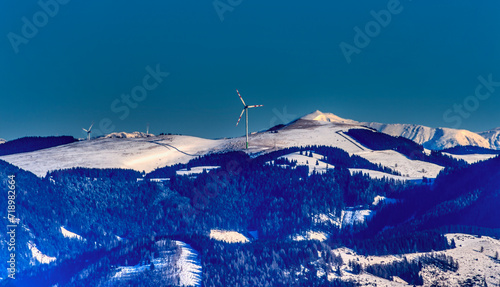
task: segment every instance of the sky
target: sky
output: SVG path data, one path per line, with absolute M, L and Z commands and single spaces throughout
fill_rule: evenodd
M 475 1 L 360 0 L 354 1 L 264 1 L 260 0 L 108 1 L 45 0 L 33 1 L 3 0 L 0 4 L 0 137 L 9 140 L 26 136 L 70 135 L 79 138 L 86 137 L 82 130 L 94 122 L 94 135 L 125 131 L 145 131 L 148 123 L 152 134 L 173 133 L 212 138 L 242 136 L 245 125 L 234 126 L 243 107 L 236 93 L 238 88 L 248 105 L 261 104 L 265 106 L 250 110 L 250 131 L 263 130 L 318 110 L 358 121 L 419 124 L 435 127 L 454 127 L 478 132 L 500 127 L 500 16 L 500 2 L 495 0 Z

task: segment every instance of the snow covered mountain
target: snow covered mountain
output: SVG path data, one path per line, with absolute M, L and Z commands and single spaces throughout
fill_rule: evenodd
M 112 133 L 102 138 L 81 141 L 33 152 L 21 153 L 0 157 L 3 160 L 43 177 L 48 171 L 76 167 L 99 168 L 123 168 L 149 172 L 157 168 L 178 163 L 186 163 L 193 158 L 210 153 L 244 150 L 255 155 L 285 148 L 313 145 L 319 145 L 336 147 L 344 150 L 350 154 L 356 154 L 375 164 L 381 164 L 398 172 L 407 177 L 421 178 L 423 177 L 434 178 L 444 167 L 423 161 L 413 160 L 395 150 L 372 150 L 364 146 L 346 134 L 350 129 L 374 129 L 393 136 L 400 136 L 410 139 L 431 149 L 441 149 L 458 145 L 471 145 L 489 148 L 491 146 L 500 149 L 500 129 L 486 133 L 488 140 L 478 134 L 463 130 L 456 130 L 444 128 L 433 128 L 416 125 L 400 124 L 387 124 L 360 122 L 342 118 L 333 114 L 316 111 L 275 130 L 269 130 L 251 134 L 249 150 L 245 150 L 245 137 L 213 140 L 181 135 L 164 135 L 156 136 L 139 132 L 129 133 Z M 479 160 L 490 157 L 470 158 L 471 161 Z M 467 160 L 470 155 L 463 159 Z
M 495 149 L 500 149 L 500 127 L 498 127 L 498 128 L 483 132 L 480 132 L 479 135 L 480 135 L 488 141 L 490 145 L 490 148 Z
M 462 130 L 447 128 L 433 128 L 420 125 L 410 124 L 387 124 L 372 122 L 359 122 L 348 119 L 344 119 L 336 115 L 329 113 L 324 113 L 320 111 L 316 111 L 301 118 L 302 119 L 342 124 L 361 125 L 373 128 L 380 132 L 388 134 L 392 136 L 402 136 L 422 145 L 426 148 L 435 150 L 439 150 L 459 145 L 466 146 L 468 145 L 494 149 L 500 149 L 500 128 L 482 133 L 476 133 L 466 130 Z

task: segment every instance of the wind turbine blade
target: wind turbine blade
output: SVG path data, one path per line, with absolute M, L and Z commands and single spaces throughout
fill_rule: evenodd
M 90 132 L 94 124 L 95 123 L 92 123 L 88 130 Z
M 245 107 L 246 105 L 238 90 L 236 90 L 240 99 L 242 102 Z
M 262 107 L 264 105 L 250 105 L 252 106 L 248 106 L 248 108 Z
M 245 111 L 245 109 L 243 109 L 241 113 L 237 122 L 236 126 L 238 126 L 239 122 L 240 122 L 241 118 Z
M 89 131 L 83 128 L 82 129 L 86 132 L 87 132 Z

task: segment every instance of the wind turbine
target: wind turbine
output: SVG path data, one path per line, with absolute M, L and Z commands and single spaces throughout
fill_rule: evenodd
M 248 117 L 248 109 L 251 108 L 261 107 L 264 105 L 246 105 L 238 90 L 236 90 L 238 95 L 244 106 L 236 125 L 237 127 L 239 123 L 244 112 L 246 115 L 246 149 L 248 149 L 248 126 L 249 122 Z
M 91 130 L 94 124 L 95 123 L 92 123 L 88 130 L 83 128 L 82 129 L 87 133 L 87 137 L 89 141 L 90 140 Z

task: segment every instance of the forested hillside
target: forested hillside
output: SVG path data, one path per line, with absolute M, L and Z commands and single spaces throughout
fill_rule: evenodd
M 275 152 L 253 158 L 242 152 L 213 154 L 195 159 L 188 163 L 159 169 L 147 175 L 131 170 L 77 168 L 52 172 L 42 179 L 1 161 L 2 188 L 6 188 L 8 174 L 15 174 L 18 182 L 18 211 L 20 222 L 18 241 L 22 281 L 26 286 L 42 277 L 47 284 L 37 286 L 92 286 L 98 282 L 118 285 L 124 282 L 111 280 L 122 266 L 148 262 L 155 252 L 154 243 L 161 239 L 185 241 L 200 253 L 203 286 L 294 286 L 353 286 L 349 280 L 327 281 L 326 277 L 311 275 L 335 272 L 341 262 L 333 249 L 346 245 L 361 254 L 396 254 L 448 249 L 452 247 L 439 230 L 456 226 L 479 233 L 491 233 L 498 229 L 498 215 L 500 168 L 499 157 L 478 164 L 444 169 L 433 185 L 381 179 L 376 180 L 360 174 L 351 175 L 347 168 L 360 167 L 385 170 L 362 159 L 333 148 L 312 146 Z M 325 161 L 336 167 L 323 173 L 309 173 L 307 167 L 279 164 L 278 157 L 295 151 L 314 152 L 323 156 Z M 209 234 L 213 229 L 238 231 L 252 239 L 247 243 L 231 244 L 210 239 Z M 347 227 L 337 222 L 346 211 L 353 208 L 363 208 L 375 214 L 367 221 Z M 50 264 L 41 264 L 32 258 L 27 242 L 33 242 L 43 254 L 57 259 Z M 176 170 L 208 165 L 221 167 L 196 175 L 177 175 Z M 323 241 L 312 240 L 294 241 L 293 236 L 311 231 L 320 232 L 329 238 Z M 420 279 L 409 273 L 413 265 L 384 266 L 418 283 Z M 157 272 L 142 273 L 152 285 L 158 284 Z M 62 226 L 79 235 L 81 239 L 66 238 L 61 232 Z M 373 205 L 376 196 L 393 199 L 395 203 Z M 162 182 L 148 181 L 154 177 L 170 178 Z M 317 220 L 327 214 L 331 221 Z M 76 276 L 83 278 L 78 284 L 72 281 Z M 177 279 L 171 274 L 169 283 Z M 259 236 L 249 236 L 250 231 Z M 8 256 L 2 248 L 2 256 Z M 0 202 L 5 207 L 3 197 Z

